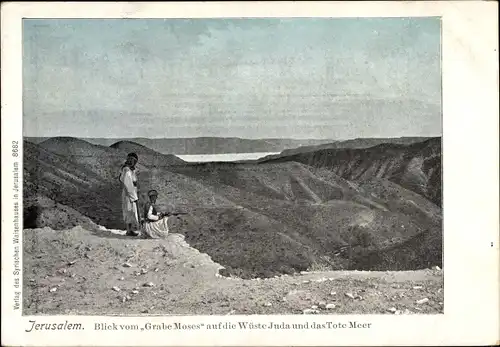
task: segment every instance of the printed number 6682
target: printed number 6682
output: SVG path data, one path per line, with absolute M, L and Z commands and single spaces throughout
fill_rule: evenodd
M 18 157 L 19 155 L 19 148 L 18 141 L 12 141 L 12 156 L 14 157 Z

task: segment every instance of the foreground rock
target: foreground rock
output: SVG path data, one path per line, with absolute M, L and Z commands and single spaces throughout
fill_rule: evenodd
M 165 240 L 134 240 L 135 255 L 130 254 L 131 240 L 124 238 L 102 237 L 98 234 L 78 227 L 62 231 L 54 231 L 49 228 L 24 230 L 25 249 L 24 253 L 23 308 L 28 315 L 47 314 L 83 314 L 87 315 L 128 314 L 222 315 L 275 314 L 396 314 L 386 309 L 393 307 L 402 314 L 406 314 L 406 308 L 418 314 L 443 313 L 443 274 L 430 271 L 388 272 L 338 271 L 307 273 L 303 275 L 264 279 L 260 281 L 231 279 L 215 276 L 221 266 L 192 248 L 178 237 L 169 237 Z M 68 259 L 75 260 L 68 271 L 56 271 L 68 264 Z M 142 273 L 138 277 L 134 276 L 136 269 L 159 269 Z M 86 247 L 92 248 L 92 260 L 84 256 Z M 135 266 L 125 268 L 122 261 L 132 255 L 127 261 Z M 424 298 L 429 299 L 423 304 L 416 303 Z M 413 288 L 417 282 L 422 288 L 417 290 Z M 185 267 L 192 263 L 195 267 Z M 357 297 L 362 292 L 362 300 Z

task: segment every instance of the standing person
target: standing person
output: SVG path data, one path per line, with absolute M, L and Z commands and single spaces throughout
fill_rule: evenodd
M 169 232 L 168 222 L 168 218 L 166 214 L 158 212 L 156 206 L 156 202 L 158 194 L 156 190 L 150 190 L 148 193 L 149 201 L 144 208 L 144 218 L 145 222 L 143 225 L 143 236 L 146 238 L 151 238 L 155 239 L 162 238 L 166 238 Z
M 136 153 L 129 153 L 125 164 L 122 166 L 119 179 L 122 184 L 122 205 L 123 217 L 127 231 L 126 236 L 139 236 L 139 224 L 138 205 L 137 182 L 137 178 L 135 169 L 138 162 L 138 157 Z

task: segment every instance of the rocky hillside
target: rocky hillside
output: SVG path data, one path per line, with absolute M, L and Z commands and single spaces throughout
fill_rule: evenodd
M 226 275 L 236 275 L 243 278 L 266 277 L 312 269 L 372 269 L 415 270 L 441 264 L 441 208 L 429 199 L 441 187 L 436 164 L 441 153 L 435 140 L 407 146 L 388 144 L 360 150 L 327 150 L 290 156 L 264 163 L 210 163 L 171 165 L 160 165 L 144 159 L 138 170 L 140 202 L 144 204 L 146 191 L 153 188 L 159 192 L 158 205 L 161 210 L 187 213 L 171 219 L 172 231 L 184 235 L 188 243 L 225 267 Z M 29 227 L 49 226 L 55 229 L 63 229 L 68 216 L 115 229 L 122 229 L 120 200 L 121 196 L 117 173 L 127 151 L 132 150 L 142 153 L 141 158 L 161 155 L 133 143 L 119 143 L 109 148 L 72 140 L 63 150 L 59 139 L 48 142 L 51 147 L 25 142 L 25 212 L 31 214 Z M 55 213 L 56 209 L 65 209 L 63 213 Z
M 437 205 L 441 206 L 441 138 L 434 138 L 409 145 L 383 144 L 368 148 L 358 149 L 325 149 L 304 153 L 300 153 L 262 161 L 266 163 L 274 162 L 274 163 L 295 161 L 314 167 L 325 168 L 350 181 L 365 181 L 374 178 L 380 178 L 387 179 L 426 197 Z
M 378 191 L 370 185 L 358 186 L 324 169 L 315 169 L 301 164 L 288 162 L 279 164 L 243 165 L 226 164 L 222 165 L 204 164 L 174 169 L 179 173 L 192 178 L 221 195 L 239 207 L 216 211 L 197 211 L 192 219 L 188 220 L 191 224 L 182 229 L 188 241 L 197 248 L 210 254 L 220 263 L 240 269 L 256 269 L 259 276 L 267 276 L 274 271 L 285 272 L 295 269 L 305 270 L 313 265 L 338 269 L 354 268 L 354 257 L 363 256 L 371 252 L 380 252 L 428 231 L 439 236 L 441 232 L 441 212 L 439 207 L 417 194 L 389 181 L 371 182 L 373 186 L 383 187 Z M 418 257 L 407 257 L 405 262 L 394 262 L 392 267 L 399 270 L 429 267 L 440 259 L 440 254 L 429 262 L 421 262 Z M 258 255 L 259 259 L 270 258 L 267 267 L 257 268 L 253 259 Z M 295 263 L 287 258 L 292 255 Z M 240 245 L 254 245 L 245 247 Z
M 24 169 L 23 186 L 24 212 L 31 211 L 31 217 L 24 222 L 36 226 L 49 225 L 56 228 L 63 228 L 67 226 L 54 221 L 55 225 L 48 222 L 41 222 L 40 216 L 47 207 L 46 201 L 50 201 L 70 207 L 99 224 L 108 224 L 116 227 L 121 226 L 120 219 L 120 193 L 118 181 L 110 177 L 105 172 L 111 168 L 99 167 L 95 171 L 91 165 L 81 165 L 82 158 L 87 158 L 90 163 L 96 156 L 80 157 L 76 160 L 74 156 L 63 156 L 47 150 L 41 146 L 24 141 L 24 154 L 23 161 Z M 110 162 L 103 161 L 108 167 Z
M 162 154 L 139 144 L 127 141 L 121 141 L 108 146 L 96 145 L 80 139 L 71 137 L 53 137 L 42 142 L 38 145 L 49 151 L 72 159 L 76 162 L 86 165 L 90 165 L 95 170 L 99 170 L 99 168 L 107 167 L 106 162 L 111 162 L 119 168 L 125 160 L 128 153 L 135 152 L 140 155 L 139 168 L 150 167 L 161 167 L 171 165 L 178 165 L 187 164 L 182 159 L 170 154 Z

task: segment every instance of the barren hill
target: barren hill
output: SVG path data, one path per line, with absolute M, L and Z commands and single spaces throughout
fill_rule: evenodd
M 52 137 L 38 144 L 40 146 L 49 151 L 60 155 L 69 156 L 99 156 L 107 154 L 114 154 L 118 155 L 121 154 L 105 146 L 98 145 L 92 144 L 86 141 L 77 138 L 71 137 Z
M 54 137 L 41 142 L 38 146 L 54 154 L 65 157 L 80 168 L 93 171 L 94 174 L 108 181 L 117 178 L 121 166 L 125 161 L 127 153 L 121 150 L 104 146 L 91 144 L 83 140 L 71 137 Z M 145 167 L 142 162 L 138 164 L 138 168 L 143 170 Z
M 25 212 L 29 209 L 41 213 L 45 205 L 38 202 L 38 196 L 45 197 L 53 201 L 73 208 L 82 214 L 101 224 L 108 222 L 114 226 L 119 218 L 119 203 L 120 203 L 118 186 L 109 179 L 88 167 L 75 162 L 72 157 L 65 157 L 49 151 L 40 146 L 24 140 L 24 160 L 23 195 Z M 109 221 L 106 216 L 116 216 Z M 32 216 L 36 220 L 38 216 Z
M 110 147 L 127 153 L 134 152 L 140 155 L 140 163 L 145 162 L 145 165 L 152 166 L 179 165 L 187 163 L 185 161 L 172 154 L 162 154 L 149 148 L 137 143 L 129 141 L 120 141 L 111 145 Z
M 117 177 L 118 173 L 126 158 L 127 154 L 134 151 L 140 154 L 140 159 L 137 166 L 139 171 L 147 172 L 151 167 L 160 167 L 172 165 L 182 165 L 186 164 L 183 160 L 173 155 L 168 155 L 162 154 L 136 143 L 130 142 L 119 142 L 109 147 L 92 144 L 80 139 L 71 137 L 56 137 L 45 140 L 38 145 L 53 153 L 63 156 L 84 167 L 93 171 L 98 175 L 109 180 Z
M 303 163 L 314 167 L 325 168 L 350 181 L 362 181 L 374 178 L 383 178 L 388 179 L 420 194 L 437 204 L 441 206 L 441 138 L 433 138 L 428 140 L 409 145 L 387 144 L 381 144 L 373 147 L 360 149 L 326 149 L 305 153 L 300 153 L 262 161 L 264 163 L 275 163 L 293 161 Z

